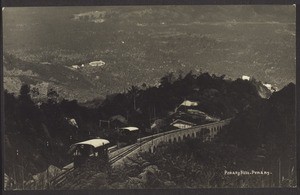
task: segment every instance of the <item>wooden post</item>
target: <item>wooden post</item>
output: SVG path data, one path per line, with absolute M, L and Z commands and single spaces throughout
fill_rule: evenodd
M 49 189 L 49 169 L 48 171 L 49 167 L 47 167 L 46 176 L 46 189 Z
M 15 172 L 14 171 L 16 183 L 17 187 L 18 185 L 18 180 L 17 175 L 20 175 L 18 174 L 16 174 L 16 171 L 19 173 L 18 169 L 16 168 L 18 168 L 19 158 L 19 150 L 17 149 L 16 151 L 17 163 L 15 167 Z
M 25 181 L 24 176 L 24 168 L 23 163 L 23 159 L 21 156 L 21 167 L 22 181 L 22 188 L 24 191 L 24 179 Z
M 17 180 L 16 179 L 16 173 L 15 168 L 16 166 L 14 162 L 13 164 L 13 171 L 14 181 L 15 179 L 14 184 L 15 184 Z
M 279 181 L 279 187 L 281 187 L 281 160 L 279 157 L 278 162 L 278 172 L 279 170 L 278 175 L 279 179 L 278 177 Z
M 263 176 L 262 174 L 261 177 L 261 187 L 264 187 Z M 264 172 L 264 168 L 262 168 L 262 172 Z

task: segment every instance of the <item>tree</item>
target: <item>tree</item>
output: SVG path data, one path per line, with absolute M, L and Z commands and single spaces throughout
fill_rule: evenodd
M 139 88 L 135 86 L 131 86 L 131 87 L 128 92 L 128 95 L 131 99 L 133 103 L 133 110 L 136 110 L 136 98 L 139 92 Z
M 20 89 L 20 93 L 19 98 L 21 100 L 29 100 L 30 98 L 30 86 L 26 84 L 23 84 Z
M 34 115 L 34 111 L 35 107 L 34 103 L 31 99 L 30 92 L 30 86 L 26 84 L 23 84 L 20 89 L 20 94 L 18 98 L 18 108 L 21 119 L 25 119 L 33 116 Z
M 171 85 L 175 79 L 174 74 L 175 73 L 171 72 L 169 73 L 163 77 L 162 77 L 160 81 L 161 87 L 167 87 Z
M 56 104 L 58 101 L 59 96 L 57 92 L 52 88 L 50 88 L 47 93 L 48 103 L 52 104 Z

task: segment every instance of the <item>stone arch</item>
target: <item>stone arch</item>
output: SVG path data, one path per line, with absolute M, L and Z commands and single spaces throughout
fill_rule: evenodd
M 191 138 L 191 137 L 189 133 L 187 135 L 188 140 L 189 139 Z
M 196 132 L 192 132 L 192 138 L 196 138 Z
M 150 149 L 150 152 L 153 153 L 154 151 L 154 147 L 153 145 Z
M 175 136 L 173 139 L 173 142 L 177 142 L 177 138 Z
M 182 137 L 180 136 L 178 136 L 178 142 L 182 141 Z

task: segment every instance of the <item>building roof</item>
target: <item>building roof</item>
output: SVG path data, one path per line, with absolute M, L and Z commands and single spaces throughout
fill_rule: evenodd
M 202 116 L 206 115 L 206 113 L 197 109 L 187 109 L 187 112 L 190 114 L 201 115 Z
M 77 143 L 76 143 L 71 146 L 82 145 L 90 145 L 94 147 L 95 148 L 97 148 L 101 146 L 106 145 L 110 143 L 109 141 L 105 139 L 101 139 L 97 138 L 98 139 L 93 139 Z
M 250 80 L 250 77 L 245 75 L 243 75 L 242 78 L 242 80 Z
M 105 62 L 101 60 L 97 61 L 94 61 L 89 63 L 89 65 L 94 66 L 101 66 L 105 65 Z
M 136 131 L 140 129 L 136 127 L 121 127 L 123 128 L 119 128 L 122 129 L 130 131 Z
M 172 125 L 176 123 L 185 124 L 190 125 L 194 126 L 192 125 L 197 125 L 191 122 L 186 121 L 179 119 L 178 119 L 174 121 L 170 124 Z
M 175 107 L 175 112 L 177 112 L 177 111 L 189 108 L 195 108 L 195 109 L 199 106 L 199 102 L 195 101 L 185 100 L 176 108 Z
M 181 105 L 190 107 L 191 106 L 198 106 L 199 103 L 195 101 L 186 100 L 184 101 L 180 104 L 181 107 Z

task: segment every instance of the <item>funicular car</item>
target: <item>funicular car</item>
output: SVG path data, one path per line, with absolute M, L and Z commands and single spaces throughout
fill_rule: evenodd
M 121 145 L 127 145 L 131 144 L 136 143 L 139 136 L 139 128 L 135 127 L 123 127 L 118 129 L 118 144 Z
M 90 162 L 107 162 L 108 160 L 108 147 L 110 142 L 108 140 L 104 139 L 96 138 L 98 139 L 92 139 L 81 142 L 76 143 L 72 145 L 71 146 L 69 152 L 69 153 L 73 154 L 74 163 L 74 167 L 77 168 L 77 167 L 81 167 L 88 164 Z

